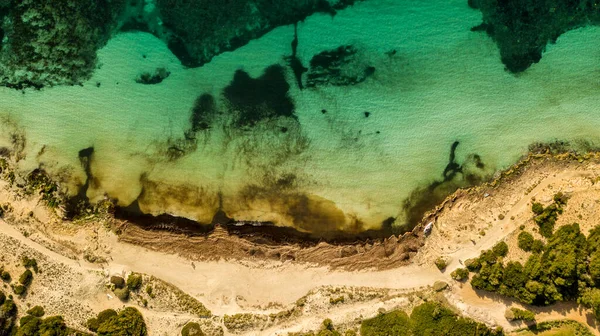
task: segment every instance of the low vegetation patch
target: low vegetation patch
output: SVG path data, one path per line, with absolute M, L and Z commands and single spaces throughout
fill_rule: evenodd
M 561 320 L 557 321 L 549 321 L 536 324 L 529 327 L 518 330 L 515 334 L 515 336 L 593 336 L 593 333 L 585 326 L 575 321 L 569 320 Z
M 137 273 L 131 273 L 128 277 L 126 283 L 128 288 L 133 291 L 137 291 L 142 285 L 142 275 Z
M 441 271 L 444 271 L 448 264 L 447 260 L 443 257 L 438 257 L 435 262 L 436 267 Z
M 18 314 L 18 309 L 15 303 L 10 299 L 4 299 L 0 307 L 0 335 L 29 336 L 71 336 L 69 335 L 82 336 L 86 334 L 78 331 L 67 326 L 62 316 L 51 316 L 44 318 L 44 309 L 40 306 L 36 306 L 28 310 L 26 315 L 20 318 L 17 325 L 16 317 Z M 1 291 L 0 298 L 5 297 Z
M 451 276 L 454 280 L 459 281 L 463 281 L 469 278 L 469 272 L 467 268 L 458 268 L 451 273 Z
M 37 260 L 33 258 L 30 258 L 26 256 L 23 256 L 22 259 L 22 264 L 25 268 L 29 269 L 33 269 L 36 274 L 38 271 L 38 267 Z
M 90 330 L 97 333 L 98 336 L 122 335 L 141 336 L 148 336 L 146 325 L 142 315 L 138 310 L 132 307 L 126 307 L 118 313 L 111 309 L 100 312 L 97 317 L 88 320 L 87 325 Z
M 501 329 L 493 330 L 482 324 L 474 321 L 470 319 L 459 316 L 447 308 L 438 303 L 432 302 L 426 302 L 414 308 L 410 316 L 401 311 L 394 311 L 379 315 L 371 319 L 364 320 L 361 325 L 361 336 L 385 336 L 389 335 L 408 336 L 426 336 L 435 335 L 458 336 L 470 335 L 479 336 L 497 336 L 505 334 Z
M 199 324 L 195 322 L 190 322 L 185 325 L 181 331 L 181 335 L 184 336 L 203 336 L 205 335 L 202 330 Z
M 505 314 L 505 318 L 509 321 L 534 321 L 535 319 L 535 314 L 529 310 L 525 310 L 513 307 L 506 310 Z

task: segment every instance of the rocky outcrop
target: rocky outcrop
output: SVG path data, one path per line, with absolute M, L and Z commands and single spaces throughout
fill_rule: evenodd
M 502 62 L 508 71 L 515 73 L 522 72 L 535 63 L 539 62 L 548 43 L 554 43 L 561 34 L 569 30 L 589 24 L 600 24 L 600 5 L 591 0 L 576 0 L 572 1 L 560 0 L 541 1 L 537 0 L 467 0 L 470 6 L 481 11 L 483 15 L 483 23 L 471 29 L 475 31 L 484 31 L 495 40 L 499 48 Z
M 117 19 L 125 7 L 126 0 L 16 0 L 0 2 L 0 16 L 2 23 L 0 34 L 3 38 L 0 50 L 0 85 L 17 88 L 30 87 L 40 88 L 46 86 L 65 84 L 77 84 L 90 77 L 96 64 L 96 51 L 106 43 L 117 26 Z

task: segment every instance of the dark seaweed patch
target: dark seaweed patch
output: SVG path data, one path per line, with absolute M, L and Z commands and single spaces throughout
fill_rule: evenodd
M 97 186 L 98 182 L 94 177 L 91 170 L 92 159 L 94 152 L 94 147 L 89 147 L 83 149 L 78 152 L 78 157 L 81 165 L 84 170 L 86 177 L 84 184 L 80 186 L 76 195 L 72 197 L 67 198 L 65 202 L 65 218 L 70 219 L 75 219 L 86 213 L 86 210 L 90 209 L 91 205 L 87 196 L 87 192 L 90 186 L 90 185 Z
M 272 65 L 265 69 L 264 73 L 260 77 L 255 79 L 250 77 L 248 73 L 242 70 L 237 70 L 231 83 L 223 90 L 223 94 L 231 110 L 236 113 L 236 118 L 234 122 L 234 126 L 239 127 L 252 127 L 257 123 L 264 120 L 268 120 L 280 117 L 296 118 L 294 114 L 294 104 L 289 94 L 290 87 L 285 77 L 284 69 L 279 65 Z
M 190 235 L 190 236 L 203 235 L 212 232 L 214 229 L 214 225 L 204 225 L 200 224 L 195 221 L 186 218 L 163 214 L 156 216 L 145 214 L 141 211 L 137 199 L 128 206 L 124 207 L 116 207 L 114 215 L 117 219 L 125 220 L 147 230 L 155 230 L 166 231 Z
M 190 132 L 195 133 L 209 129 L 212 123 L 219 112 L 217 106 L 216 102 L 213 96 L 209 94 L 205 93 L 197 98 L 194 104 L 190 118 Z
M 306 194 L 296 190 L 297 176 L 293 174 L 289 173 L 278 176 L 266 175 L 264 178 L 261 185 L 253 184 L 247 186 L 237 195 L 247 204 L 251 204 L 256 201 L 270 203 L 275 211 L 293 220 L 293 227 L 298 230 L 303 230 L 315 234 L 320 234 L 339 231 L 343 228 L 346 222 L 345 215 L 332 201 L 315 196 Z
M 480 184 L 486 177 L 482 171 L 470 171 L 466 167 L 471 166 L 465 163 L 461 165 L 456 162 L 456 157 L 455 152 L 460 142 L 456 141 L 451 146 L 449 160 L 442 174 L 443 179 L 431 182 L 429 185 L 415 189 L 404 202 L 402 207 L 405 214 L 406 225 L 403 229 L 410 230 L 422 220 L 424 214 L 439 204 L 449 195 L 459 188 Z M 480 170 L 485 167 L 479 155 L 475 154 L 467 157 L 468 164 L 472 164 Z M 456 178 L 459 173 L 463 179 Z
M 165 68 L 157 68 L 153 74 L 149 73 L 150 72 L 145 72 L 139 75 L 136 79 L 136 83 L 149 85 L 158 84 L 162 82 L 165 79 L 170 76 L 171 73 Z
M 302 81 L 302 75 L 309 70 L 305 67 L 297 56 L 297 49 L 299 41 L 298 38 L 297 22 L 294 25 L 294 38 L 291 43 L 292 51 L 292 55 L 288 58 L 288 62 L 293 71 L 298 86 L 301 91 L 304 87 Z
M 204 93 L 197 98 L 191 110 L 191 113 L 189 119 L 189 128 L 184 131 L 183 138 L 174 139 L 169 139 L 166 146 L 165 155 L 169 161 L 175 161 L 197 150 L 198 142 L 198 133 L 209 131 L 218 114 L 220 113 L 215 100 L 213 96 L 207 93 Z
M 364 81 L 375 73 L 375 67 L 362 65 L 358 62 L 357 49 L 350 45 L 344 45 L 332 50 L 324 51 L 314 56 L 310 62 L 310 69 L 307 76 L 306 87 L 314 87 L 324 85 L 345 86 L 358 84 Z
M 462 173 L 462 167 L 457 163 L 456 162 L 455 156 L 456 149 L 459 145 L 459 141 L 455 141 L 452 145 L 451 148 L 449 162 L 445 168 L 443 172 L 444 181 L 447 181 L 452 180 L 457 173 Z

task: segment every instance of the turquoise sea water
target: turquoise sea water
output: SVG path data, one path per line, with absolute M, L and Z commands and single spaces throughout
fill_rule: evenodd
M 21 169 L 31 169 L 40 165 L 63 181 L 73 194 L 86 177 L 77 157 L 81 148 L 94 147 L 92 170 L 95 180 L 87 194 L 94 201 L 106 194 L 126 206 L 138 199 L 141 211 L 154 214 L 167 213 L 209 223 L 219 208 L 235 220 L 269 222 L 313 232 L 378 228 L 385 219 L 396 217 L 396 226 L 407 222 L 403 205 L 413 190 L 441 179 L 453 143 L 457 140 L 456 162 L 465 164 L 465 170 L 486 177 L 516 161 L 531 143 L 559 140 L 599 142 L 600 47 L 591 42 L 600 38 L 600 28 L 588 27 L 564 33 L 554 45 L 549 45 L 541 61 L 517 76 L 504 70 L 496 45 L 487 35 L 469 30 L 481 22 L 481 13 L 469 8 L 465 0 L 437 1 L 378 0 L 361 2 L 333 16 L 317 14 L 298 24 L 298 57 L 306 66 L 313 55 L 348 44 L 357 48 L 357 66 L 375 66 L 375 74 L 360 84 L 299 89 L 284 57 L 290 55 L 294 26 L 280 27 L 239 49 L 219 55 L 201 68 L 186 69 L 161 41 L 149 34 L 138 32 L 118 34 L 99 53 L 99 66 L 91 79 L 82 86 L 47 88 L 22 92 L 6 88 L 0 89 L 1 145 L 10 146 L 11 134 L 25 134 L 26 144 Z M 246 129 L 233 126 L 226 113 L 219 115 L 208 131 L 197 132 L 194 144 L 184 139 L 196 98 L 205 92 L 214 96 L 221 111 L 226 106 L 222 92 L 240 68 L 256 79 L 272 64 L 284 66 L 296 117 L 264 120 Z M 143 72 L 165 67 L 172 74 L 160 84 L 143 86 L 134 80 Z M 169 157 L 169 147 L 193 146 L 180 158 Z M 480 157 L 485 167 L 475 168 L 474 153 Z M 461 173 L 456 184 L 463 185 Z

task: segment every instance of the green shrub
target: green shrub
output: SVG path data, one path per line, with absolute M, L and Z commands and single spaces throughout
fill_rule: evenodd
M 107 309 L 102 311 L 97 315 L 97 319 L 100 324 L 101 322 L 101 324 L 118 315 L 116 311 L 112 309 Z
M 103 336 L 128 335 L 143 336 L 147 336 L 147 328 L 142 316 L 138 310 L 132 307 L 127 307 L 118 313 L 118 315 L 110 317 L 99 324 L 97 330 L 97 336 Z
M 14 293 L 18 295 L 22 295 L 26 292 L 27 288 L 25 286 L 18 284 L 19 285 L 14 285 L 12 288 Z
M 146 292 L 151 298 L 155 298 L 154 294 L 153 293 L 153 287 L 149 285 L 147 285 L 146 288 Z
M 330 298 L 329 300 L 330 304 L 335 305 L 340 303 L 344 303 L 345 302 L 345 298 L 342 294 L 342 296 L 336 297 L 335 298 L 331 297 Z
M 582 293 L 578 299 L 578 302 L 586 307 L 590 308 L 594 314 L 595 318 L 600 321 L 600 289 L 596 288 L 590 288 L 592 289 L 587 289 Z
M 600 249 L 600 225 L 594 227 L 590 232 L 587 239 L 588 247 L 588 253 L 591 254 L 596 251 Z
M 481 265 L 483 268 L 483 264 L 486 263 L 489 265 L 495 264 L 498 260 L 498 255 L 492 250 L 485 250 L 483 251 L 482 251 L 479 258 L 478 258 Z
M 551 204 L 544 208 L 541 204 L 535 202 L 532 206 L 532 210 L 535 215 L 533 219 L 536 224 L 538 224 L 540 234 L 548 239 L 553 234 L 554 226 L 558 217 L 563 211 L 563 207 L 566 205 L 567 197 L 561 193 L 554 194 L 554 203 Z
M 115 287 L 116 288 L 124 288 L 125 286 L 125 281 L 122 277 L 118 276 L 111 276 L 110 281 Z
M 0 307 L 0 316 L 9 317 L 16 315 L 17 311 L 17 307 L 13 300 L 9 299 L 7 299 Z
M 360 332 L 361 336 L 377 336 L 400 335 L 410 335 L 411 325 L 408 315 L 404 311 L 397 310 L 385 314 L 381 314 L 373 318 L 365 320 L 361 323 Z
M 543 213 L 544 209 L 543 205 L 541 203 L 535 202 L 532 205 L 532 212 L 537 215 L 539 215 Z
M 557 205 L 562 206 L 566 205 L 568 199 L 567 195 L 563 194 L 562 192 L 558 192 L 553 196 L 553 200 Z
M 127 286 L 130 290 L 135 291 L 141 288 L 142 282 L 142 275 L 137 273 L 132 273 L 128 276 L 127 281 Z
M 4 281 L 9 282 L 11 281 L 11 275 L 6 271 L 2 271 L 0 274 L 0 278 Z
M 96 332 L 99 326 L 99 323 L 97 318 L 92 318 L 88 319 L 85 325 L 91 331 Z
M 451 273 L 451 276 L 454 280 L 458 281 L 462 281 L 468 278 L 469 274 L 469 272 L 467 268 L 458 268 Z
M 22 259 L 22 265 L 27 268 L 32 268 L 37 274 L 38 270 L 38 265 L 36 259 L 27 257 L 28 256 L 23 256 Z
M 507 309 L 505 316 L 508 321 L 520 321 L 518 320 L 527 321 L 534 321 L 535 319 L 535 314 L 529 310 L 525 310 L 512 307 L 514 308 Z
M 503 257 L 507 255 L 508 251 L 508 246 L 503 240 L 492 247 L 492 250 L 495 256 L 499 257 Z
M 537 239 L 535 240 L 534 240 L 532 244 L 531 251 L 534 253 L 538 253 L 542 252 L 544 248 L 544 244 L 541 240 Z
M 39 330 L 41 322 L 40 318 L 28 315 L 21 318 L 19 322 L 20 326 L 16 332 L 15 336 L 23 336 L 40 335 Z
M 27 314 L 37 317 L 40 317 L 44 316 L 45 312 L 43 307 L 39 306 L 35 306 L 33 307 L 27 311 Z
M 130 293 L 129 289 L 127 288 L 115 288 L 115 290 L 113 292 L 117 298 L 118 298 L 122 301 L 126 301 L 129 299 Z
M 524 231 L 523 231 L 519 233 L 518 238 L 518 247 L 527 252 L 531 251 L 534 240 L 533 236 L 528 232 Z
M 52 316 L 44 319 L 40 321 L 39 328 L 39 335 L 72 335 L 71 331 L 67 327 L 62 316 Z
M 28 269 L 26 270 L 25 270 L 19 278 L 19 283 L 26 287 L 28 287 L 31 283 L 33 279 L 33 275 L 31 271 Z
M 201 329 L 200 325 L 198 323 L 194 322 L 188 322 L 183 328 L 181 331 L 181 335 L 184 336 L 203 336 L 205 335 Z
M 446 259 L 442 257 L 438 257 L 435 261 L 435 264 L 437 268 L 441 271 L 443 271 L 447 266 L 448 265 Z
M 481 268 L 481 263 L 479 259 L 477 258 L 473 258 L 471 259 L 467 259 L 464 263 L 464 264 L 469 271 L 472 272 L 476 272 L 480 270 Z

